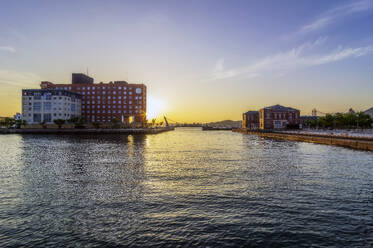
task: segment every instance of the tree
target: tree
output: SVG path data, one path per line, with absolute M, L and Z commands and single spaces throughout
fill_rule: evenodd
M 22 124 L 23 126 L 27 124 L 26 120 L 16 120 L 15 123 L 17 129 L 20 128 L 21 128 Z
M 1 125 L 6 126 L 8 128 L 12 127 L 15 123 L 14 119 L 8 117 L 6 118 L 2 121 Z
M 65 122 L 65 120 L 61 119 L 58 119 L 54 120 L 54 123 L 58 126 L 59 130 Z
M 68 121 L 68 122 L 73 124 L 74 126 L 74 128 L 84 128 L 84 119 L 81 117 L 72 117 L 74 118 L 70 118 Z
M 119 122 L 119 120 L 115 118 L 114 117 L 111 121 L 111 127 L 114 128 L 119 128 L 120 127 Z
M 366 128 L 368 128 L 372 126 L 373 121 L 370 115 L 366 114 L 363 112 L 358 112 L 356 115 L 356 121 L 357 127 Z
M 46 129 L 47 128 L 46 123 L 47 122 L 43 121 L 39 123 L 42 127 L 44 129 Z
M 93 125 L 95 129 L 99 129 L 100 127 L 100 123 L 98 122 L 93 122 L 92 125 Z

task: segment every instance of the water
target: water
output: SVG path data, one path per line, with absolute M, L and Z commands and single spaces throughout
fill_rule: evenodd
M 373 153 L 323 145 L 266 139 L 224 131 L 202 131 L 197 128 L 179 128 L 174 131 L 155 135 L 120 136 L 116 135 L 95 136 L 7 135 L 0 136 L 0 247 L 148 247 L 152 246 L 175 247 L 368 247 L 373 243 Z

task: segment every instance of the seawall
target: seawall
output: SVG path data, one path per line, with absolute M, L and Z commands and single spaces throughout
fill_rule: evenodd
M 342 137 L 322 135 L 303 134 L 274 132 L 257 131 L 253 131 L 242 129 L 235 129 L 234 132 L 238 132 L 247 134 L 256 135 L 263 137 L 270 138 L 286 140 L 295 141 L 314 143 L 321 144 L 332 145 L 355 149 L 369 151 L 373 151 L 373 139 L 369 138 L 349 137 Z
M 162 128 L 144 128 L 122 129 L 0 129 L 0 134 L 156 134 L 168 131 L 174 130 L 174 127 L 164 127 Z

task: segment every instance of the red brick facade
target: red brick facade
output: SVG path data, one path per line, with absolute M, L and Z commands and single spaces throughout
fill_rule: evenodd
M 282 106 L 280 105 L 274 105 L 274 106 L 262 108 L 259 112 L 259 129 L 282 129 L 290 127 L 298 128 L 301 123 L 300 115 L 300 111 L 296 109 Z
M 95 84 L 91 83 L 65 84 L 55 84 L 48 82 L 41 82 L 41 89 L 51 88 L 64 89 L 81 94 L 82 96 L 82 117 L 88 122 L 99 122 L 103 123 L 108 122 L 115 118 L 123 123 L 128 124 L 132 118 L 136 122 L 143 122 L 146 118 L 146 86 L 143 84 L 129 84 L 124 81 L 117 81 L 115 82 Z
M 254 130 L 259 129 L 259 112 L 257 111 L 249 111 L 243 114 L 242 124 L 242 128 L 248 129 L 250 130 Z

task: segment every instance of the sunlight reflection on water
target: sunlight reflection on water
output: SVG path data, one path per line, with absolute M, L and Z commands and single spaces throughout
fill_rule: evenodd
M 204 132 L 197 128 L 179 128 L 174 131 L 155 135 L 54 136 L 16 135 L 0 135 L 0 246 L 86 246 L 177 246 L 280 246 L 284 247 L 333 246 L 346 246 L 351 247 L 366 246 L 372 242 L 371 228 L 372 224 L 373 158 L 372 153 L 330 146 L 274 140 L 224 131 L 210 131 Z

